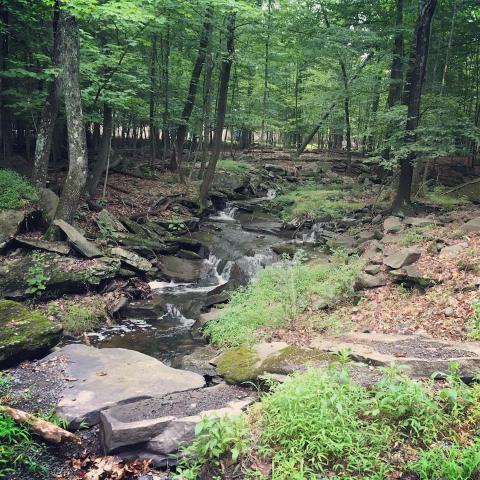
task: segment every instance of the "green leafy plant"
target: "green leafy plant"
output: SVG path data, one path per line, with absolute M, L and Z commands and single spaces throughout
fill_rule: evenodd
M 472 301 L 473 315 L 470 317 L 469 322 L 472 326 L 472 330 L 469 334 L 470 337 L 476 340 L 480 340 L 480 299 L 476 299 Z
M 29 286 L 26 291 L 27 293 L 35 295 L 40 295 L 46 289 L 46 285 L 50 277 L 45 273 L 46 264 L 45 255 L 35 251 L 32 255 L 32 264 L 28 271 L 28 276 L 26 282 Z
M 447 210 L 452 210 L 459 207 L 467 205 L 471 203 L 466 197 L 453 195 L 447 193 L 447 189 L 442 185 L 438 185 L 434 187 L 426 195 L 427 200 L 432 203 L 441 207 Z
M 60 320 L 65 331 L 73 335 L 79 335 L 85 332 L 93 331 L 100 325 L 101 321 L 106 315 L 102 305 L 98 302 L 90 302 L 87 304 L 81 305 L 71 304 L 67 305 L 64 312 L 61 316 Z
M 38 200 L 38 194 L 35 188 L 24 178 L 13 170 L 4 169 L 0 169 L 0 209 L 12 209 L 19 208 L 30 202 L 34 202 Z

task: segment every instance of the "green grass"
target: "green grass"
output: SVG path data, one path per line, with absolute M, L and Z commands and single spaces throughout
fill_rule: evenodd
M 357 258 L 338 254 L 334 255 L 332 264 L 303 264 L 301 254 L 292 260 L 284 259 L 281 263 L 268 267 L 257 274 L 249 285 L 233 293 L 229 303 L 222 311 L 219 317 L 206 325 L 205 332 L 212 342 L 222 347 L 235 346 L 252 343 L 275 328 L 285 326 L 305 310 L 314 295 L 329 300 L 353 293 L 353 284 L 361 269 L 361 261 Z
M 457 208 L 471 204 L 468 198 L 461 196 L 457 196 L 453 194 L 446 194 L 447 189 L 443 186 L 435 186 L 431 191 L 426 194 L 426 198 L 429 202 L 442 208 L 448 210 L 453 210 Z
M 20 208 L 27 204 L 38 200 L 38 194 L 35 188 L 24 178 L 12 170 L 4 169 L 0 169 L 0 209 L 13 209 Z
M 226 159 L 220 159 L 218 163 L 218 168 L 229 173 L 240 174 L 248 173 L 251 167 L 248 163 L 238 160 Z
M 224 446 L 216 458 L 223 458 L 226 464 L 232 464 L 231 451 L 239 452 L 245 478 L 265 478 L 255 474 L 255 465 L 271 466 L 270 480 L 313 480 L 321 478 L 340 480 L 383 480 L 387 478 L 418 478 L 422 480 L 464 480 L 477 478 L 480 465 L 480 444 L 475 434 L 479 416 L 480 389 L 477 385 L 471 388 L 462 383 L 458 376 L 458 365 L 452 365 L 445 388 L 432 388 L 433 382 L 419 383 L 403 375 L 400 370 L 389 367 L 384 369 L 384 378 L 372 387 L 368 388 L 352 382 L 346 369 L 339 364 L 326 369 L 312 369 L 293 375 L 284 384 L 272 384 L 270 390 L 248 414 L 250 437 L 244 432 L 235 436 L 230 435 L 228 444 L 217 439 L 211 443 Z M 199 463 L 207 462 L 216 467 L 197 444 L 189 450 L 190 456 L 185 460 L 195 466 L 197 474 L 201 469 Z M 218 431 L 220 427 L 209 426 L 214 431 Z M 207 478 L 225 478 L 212 475 Z M 224 431 L 230 430 L 222 425 Z M 196 478 L 187 476 L 179 478 Z
M 339 218 L 351 212 L 365 207 L 365 203 L 352 199 L 352 192 L 348 190 L 347 186 L 323 186 L 311 184 L 307 184 L 279 196 L 275 199 L 274 203 L 280 207 L 282 211 L 282 217 L 287 221 L 300 217 L 317 218 L 328 214 L 335 218 Z
M 435 237 L 432 234 L 432 232 L 435 227 L 433 226 L 424 226 L 422 227 L 413 227 L 408 229 L 401 233 L 401 242 L 402 246 L 409 247 L 416 244 L 421 243 L 425 241 L 429 241 L 434 240 Z
M 93 331 L 101 325 L 106 318 L 106 314 L 103 304 L 100 300 L 93 298 L 87 298 L 81 303 L 68 303 L 60 307 L 58 302 L 51 302 L 48 306 L 47 311 L 49 315 L 55 316 L 57 320 L 61 323 L 66 333 L 77 336 L 87 332 Z

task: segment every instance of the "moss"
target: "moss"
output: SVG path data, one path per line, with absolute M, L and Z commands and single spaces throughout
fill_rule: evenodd
M 11 359 L 13 356 L 17 360 L 21 360 L 29 357 L 37 351 L 48 349 L 54 346 L 60 338 L 61 331 L 61 327 L 52 323 L 48 318 L 41 313 L 36 311 L 31 311 L 21 304 L 13 301 L 5 300 L 0 300 L 0 362 Z
M 304 347 L 296 345 L 291 345 L 270 356 L 262 362 L 260 369 L 263 373 L 282 374 L 289 374 L 302 369 L 308 365 L 313 365 L 324 364 L 329 362 L 335 360 L 334 356 L 318 349 Z
M 217 372 L 229 383 L 241 383 L 255 380 L 258 374 L 257 365 L 260 359 L 254 348 L 247 345 L 243 345 L 227 351 L 220 356 L 217 361 Z

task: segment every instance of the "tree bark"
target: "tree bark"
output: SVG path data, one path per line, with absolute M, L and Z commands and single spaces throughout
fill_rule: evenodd
M 407 144 L 412 144 L 416 139 L 416 130 L 419 124 L 421 97 L 426 71 L 429 49 L 431 26 L 437 3 L 437 0 L 421 0 L 420 8 L 415 31 L 414 49 L 412 51 L 407 78 L 406 92 L 407 104 L 408 109 L 405 139 Z M 397 212 L 404 207 L 409 205 L 411 201 L 411 195 L 413 172 L 413 163 L 417 157 L 414 151 L 399 161 L 400 171 L 399 182 L 395 199 L 393 203 L 393 210 Z
M 55 216 L 56 220 L 61 219 L 71 223 L 78 208 L 83 190 L 85 186 L 87 174 L 87 160 L 86 135 L 81 100 L 79 71 L 80 55 L 79 29 L 75 17 L 62 7 L 59 14 L 59 30 L 61 51 L 60 60 L 62 70 L 61 77 L 61 85 L 64 93 L 68 135 L 69 168 L 68 172 Z
M 227 107 L 229 83 L 235 49 L 234 43 L 235 37 L 235 24 L 236 16 L 235 12 L 231 12 L 228 16 L 227 28 L 226 51 L 226 55 L 223 60 L 220 75 L 219 93 L 218 98 L 217 113 L 213 144 L 213 151 L 210 157 L 205 176 L 200 187 L 200 201 L 203 207 L 213 182 L 217 163 L 221 152 L 223 132 Z
M 203 109 L 203 127 L 202 150 L 201 165 L 198 176 L 198 179 L 202 179 L 204 174 L 206 163 L 207 163 L 209 146 L 211 129 L 211 121 L 212 99 L 211 91 L 213 71 L 214 65 L 211 53 L 207 57 L 207 64 L 206 68 Z
M 50 157 L 55 124 L 58 115 L 61 93 L 61 80 L 57 75 L 48 87 L 46 102 L 43 108 L 41 119 L 37 135 L 34 158 L 34 163 L 32 177 L 33 184 L 38 188 L 45 187 L 47 183 L 48 166 Z M 56 0 L 54 6 L 53 29 L 53 43 L 52 62 L 53 66 L 58 68 L 60 65 L 60 51 L 58 27 L 59 11 L 59 0 Z
M 182 164 L 183 150 L 188 128 L 188 123 L 194 107 L 200 75 L 201 75 L 211 37 L 213 22 L 213 6 L 209 3 L 207 7 L 197 56 L 192 73 L 187 98 L 182 111 L 182 123 L 178 126 L 175 146 L 172 152 L 170 168 L 173 171 L 178 171 L 182 177 Z
M 12 125 L 12 113 L 10 109 L 7 105 L 7 97 L 5 93 L 9 87 L 9 81 L 8 77 L 0 77 L 0 154 L 0 166 L 9 167 L 11 158 L 13 138 Z M 0 70 L 5 71 L 8 66 L 8 62 L 10 46 L 9 17 L 9 12 L 5 2 L 0 3 L 0 15 L 3 26 L 3 30 L 0 36 Z
M 352 152 L 351 133 L 350 110 L 349 81 L 348 81 L 345 63 L 341 58 L 340 63 L 343 85 L 344 83 L 344 112 L 345 116 L 346 138 L 347 155 L 346 166 L 346 173 L 349 174 L 351 173 L 352 165 Z
M 451 50 L 455 25 L 456 15 L 457 11 L 456 4 L 456 0 L 453 0 L 451 25 L 448 44 L 446 52 L 444 69 L 443 72 L 440 92 L 440 96 L 443 96 L 444 90 L 446 83 L 446 79 L 448 68 L 450 52 Z
M 155 33 L 152 37 L 151 61 L 150 70 L 150 94 L 149 117 L 150 157 L 150 167 L 152 170 L 156 159 L 156 136 L 155 115 L 156 97 L 157 93 L 156 82 L 157 45 L 157 37 Z
M 403 82 L 403 64 L 404 50 L 403 15 L 404 8 L 403 4 L 404 0 L 396 0 L 396 15 L 395 26 L 396 30 L 392 55 L 393 55 L 390 76 L 390 83 L 387 104 L 390 109 L 392 107 L 402 100 Z

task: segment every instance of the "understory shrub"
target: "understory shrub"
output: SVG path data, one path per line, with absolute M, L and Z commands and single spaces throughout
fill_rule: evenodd
M 459 207 L 467 205 L 471 203 L 466 197 L 461 196 L 447 193 L 447 188 L 441 185 L 437 185 L 430 190 L 426 195 L 426 199 L 430 202 L 443 208 L 447 210 L 452 210 Z
M 12 209 L 19 208 L 30 202 L 34 202 L 38 200 L 38 194 L 35 188 L 23 177 L 14 171 L 7 169 L 0 169 L 0 209 Z
M 349 257 L 340 253 L 335 254 L 331 263 L 306 264 L 303 260 L 303 253 L 301 252 L 292 260 L 285 258 L 280 263 L 270 266 L 259 272 L 249 284 L 233 293 L 229 303 L 222 311 L 219 317 L 207 324 L 205 331 L 213 343 L 222 346 L 236 346 L 257 341 L 261 330 L 265 332 L 275 327 L 285 325 L 305 310 L 314 296 L 329 300 L 336 299 L 343 295 L 353 294 L 353 284 L 361 269 L 361 261 L 356 257 Z

